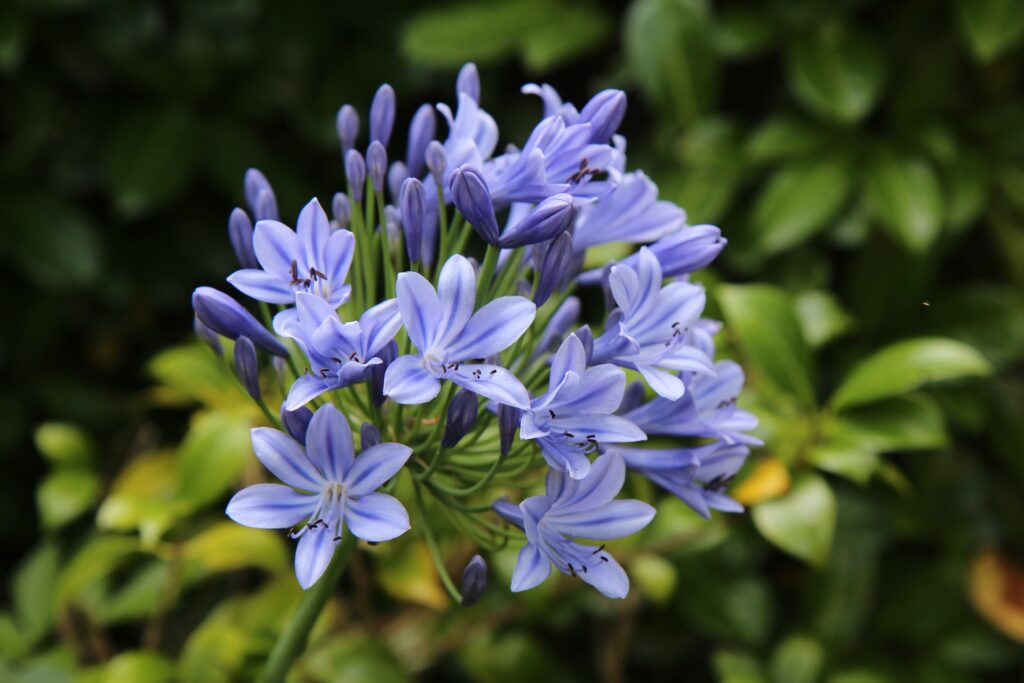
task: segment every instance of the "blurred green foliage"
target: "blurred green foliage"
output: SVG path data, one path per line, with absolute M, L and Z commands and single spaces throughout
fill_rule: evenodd
M 629 600 L 614 604 L 563 580 L 514 597 L 506 592 L 516 549 L 490 557 L 492 587 L 473 609 L 449 608 L 420 536 L 361 550 L 293 676 L 295 681 L 520 680 L 685 680 L 730 683 L 932 683 L 1019 680 L 1024 666 L 1024 278 L 1024 4 L 1016 0 L 710 2 L 706 0 L 474 0 L 439 4 L 379 3 L 372 8 L 233 0 L 162 2 L 15 0 L 0 7 L 0 145 L 0 280 L 9 308 L 0 346 L 5 598 L 0 616 L 0 680 L 19 683 L 252 680 L 298 598 L 285 536 L 234 526 L 220 512 L 230 490 L 260 477 L 246 435 L 259 420 L 224 365 L 206 348 L 188 344 L 188 293 L 196 283 L 216 281 L 233 267 L 224 228 L 249 164 L 267 171 L 288 214 L 311 194 L 326 196 L 342 183 L 331 123 L 341 101 L 364 108 L 379 80 L 392 81 L 404 116 L 422 101 L 449 101 L 452 74 L 467 59 L 483 68 L 484 106 L 499 115 L 503 141 L 521 140 L 539 107 L 516 93 L 521 82 L 547 79 L 577 104 L 597 86 L 616 85 L 634 92 L 626 124 L 632 166 L 642 166 L 695 223 L 717 222 L 731 242 L 707 282 L 729 335 L 722 343 L 748 370 L 747 406 L 759 414 L 766 445 L 735 490 L 751 514 L 702 522 L 678 501 L 665 499 L 652 526 L 617 550 L 635 583 Z M 459 572 L 475 549 L 433 509 L 452 571 Z M 643 481 L 630 481 L 634 496 L 656 495 Z

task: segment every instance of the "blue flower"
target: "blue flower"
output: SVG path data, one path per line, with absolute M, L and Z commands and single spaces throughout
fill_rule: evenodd
M 447 121 L 449 128 L 449 134 L 443 145 L 446 156 L 447 173 L 442 180 L 442 186 L 447 191 L 450 181 L 450 174 L 463 165 L 469 165 L 475 168 L 481 168 L 485 160 L 490 158 L 498 142 L 498 128 L 493 118 L 481 108 L 475 99 L 465 92 L 458 92 L 457 113 L 453 116 L 450 108 L 444 104 L 438 104 L 437 109 Z
M 625 372 L 610 363 L 587 368 L 584 346 L 576 334 L 567 337 L 551 360 L 549 391 L 532 401 L 530 410 L 524 413 L 520 426 L 520 438 L 537 439 L 543 455 L 551 467 L 566 470 L 573 479 L 584 478 L 592 467 L 587 455 L 597 450 L 599 444 L 642 441 L 646 439 L 646 434 L 629 420 L 613 414 L 621 404 L 626 382 Z
M 228 281 L 245 294 L 257 300 L 269 303 L 292 305 L 297 292 L 306 292 L 321 297 L 336 308 L 348 299 L 351 288 L 345 281 L 354 253 L 354 238 L 351 232 L 344 230 L 331 231 L 327 216 L 317 200 L 313 199 L 303 209 L 297 219 L 297 232 L 275 220 L 263 220 L 256 223 L 253 241 L 255 253 L 262 269 L 241 269 L 228 277 Z
M 649 250 L 655 255 L 661 267 L 663 277 L 673 277 L 688 274 L 709 265 L 726 246 L 727 240 L 721 236 L 721 232 L 718 227 L 710 225 L 698 225 L 684 228 L 665 236 L 648 246 Z M 596 284 L 601 281 L 604 269 L 595 269 L 580 275 L 577 281 L 581 284 Z M 619 263 L 635 269 L 638 267 L 639 253 L 634 253 L 623 259 Z
M 295 557 L 295 573 L 304 590 L 315 584 L 325 570 L 346 527 L 356 537 L 371 542 L 391 540 L 410 529 L 408 514 L 400 502 L 392 496 L 375 491 L 400 471 L 413 452 L 409 447 L 396 443 L 379 443 L 355 457 L 352 433 L 345 417 L 328 403 L 317 410 L 308 426 L 305 448 L 285 433 L 269 428 L 257 428 L 252 431 L 252 442 L 256 456 L 283 484 L 257 484 L 239 491 L 228 503 L 226 513 L 231 519 L 245 526 L 268 529 L 290 528 L 302 523 L 290 536 L 299 539 Z
M 517 378 L 507 369 L 492 364 L 470 364 L 465 361 L 490 357 L 512 345 L 532 324 L 537 308 L 528 299 L 516 296 L 499 297 L 473 312 L 477 286 L 475 270 L 467 259 L 454 254 L 441 269 L 437 291 L 423 276 L 413 272 L 400 273 L 397 282 L 398 305 L 405 328 L 419 354 L 400 356 L 389 366 L 384 379 L 384 394 L 401 404 L 418 404 L 430 401 L 440 392 L 440 380 L 447 379 L 470 391 L 504 404 L 524 409 L 529 407 L 529 394 Z
M 647 243 L 676 232 L 684 226 L 686 219 L 686 212 L 672 202 L 658 200 L 658 187 L 640 170 L 622 175 L 612 190 L 591 203 L 581 205 L 580 212 L 573 235 L 574 247 L 578 250 L 609 242 Z
M 567 477 L 559 470 L 552 470 L 548 473 L 546 495 L 527 498 L 518 507 L 504 499 L 495 502 L 494 509 L 501 516 L 525 531 L 527 543 L 520 552 L 511 582 L 512 592 L 520 592 L 537 586 L 549 577 L 552 564 L 564 574 L 579 578 L 610 598 L 625 598 L 629 589 L 629 580 L 623 569 L 602 546 L 596 548 L 578 543 L 574 539 L 610 540 L 631 534 L 645 527 L 654 518 L 655 508 L 639 500 L 614 500 L 625 480 L 625 467 L 622 457 L 612 449 L 596 459 L 590 472 L 585 478 L 578 480 Z
M 383 362 L 379 356 L 401 327 L 401 320 L 396 299 L 387 300 L 366 310 L 358 321 L 343 323 L 332 306 L 318 297 L 300 291 L 296 296 L 296 307 L 280 312 L 274 319 L 275 330 L 280 334 L 294 339 L 310 361 L 310 372 L 298 378 L 291 387 L 285 403 L 286 410 L 294 410 L 327 391 L 340 388 L 366 380 L 372 367 Z
M 694 448 L 660 449 L 621 448 L 620 452 L 628 467 L 642 474 L 654 483 L 680 498 L 704 518 L 710 518 L 712 510 L 736 513 L 743 511 L 744 507 L 724 492 L 750 453 L 748 447 L 719 441 Z

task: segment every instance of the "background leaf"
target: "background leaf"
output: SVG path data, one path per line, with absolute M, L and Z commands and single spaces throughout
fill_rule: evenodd
M 816 566 L 824 566 L 830 555 L 836 520 L 836 503 L 832 490 L 826 481 L 818 476 L 808 474 L 795 482 L 790 492 L 782 498 L 760 503 L 751 512 L 754 523 L 764 537 L 782 550 Z

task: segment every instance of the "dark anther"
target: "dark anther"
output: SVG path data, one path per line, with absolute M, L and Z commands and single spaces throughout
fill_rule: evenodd
M 573 578 L 577 578 L 577 575 L 575 570 L 571 564 L 569 564 L 568 567 L 570 573 Z
M 334 542 L 338 542 L 341 541 L 342 538 L 339 534 L 337 537 L 336 535 L 333 539 Z
M 566 437 L 570 438 L 574 438 L 574 434 L 573 434 L 570 432 L 566 431 L 562 434 Z
M 557 416 L 553 410 L 549 409 L 548 411 L 549 413 L 549 417 L 552 418 L 556 418 Z
M 326 275 L 321 272 L 313 267 L 310 267 L 310 274 L 313 279 L 318 278 L 322 280 L 327 280 Z
M 602 555 L 598 558 L 602 561 L 607 563 L 609 560 L 606 556 Z
M 491 375 L 497 374 L 497 369 L 493 369 L 488 373 Z
M 342 359 L 341 359 L 337 357 L 332 357 L 331 359 L 332 361 L 340 364 L 343 363 Z
M 585 565 L 581 565 L 581 570 L 582 568 L 583 573 L 587 573 L 587 566 Z
M 294 285 L 300 283 L 302 279 L 298 278 L 297 263 L 294 259 L 291 263 L 291 271 L 292 279 L 290 284 Z
M 379 542 L 367 541 L 367 544 L 371 546 L 375 546 L 378 545 Z
M 602 544 L 590 554 L 595 555 L 599 553 L 604 550 L 606 544 Z
M 326 379 L 327 375 L 331 372 L 328 368 L 321 368 L 319 372 L 322 378 Z

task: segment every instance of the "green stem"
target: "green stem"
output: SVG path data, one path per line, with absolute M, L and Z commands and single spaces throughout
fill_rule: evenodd
M 308 636 L 317 618 L 321 613 L 338 582 L 356 545 L 356 538 L 349 532 L 337 548 L 333 558 L 320 580 L 304 593 L 297 609 L 291 620 L 271 650 L 260 683 L 282 683 L 293 663 L 305 648 Z
M 491 286 L 491 282 L 496 265 L 500 249 L 492 245 L 488 245 L 485 254 L 483 263 L 481 267 L 476 294 L 476 308 L 478 309 L 487 301 Z
M 452 580 L 445 567 L 441 553 L 427 519 L 419 483 L 414 482 L 415 505 L 420 518 L 425 540 L 435 565 L 443 584 L 454 601 L 459 605 L 462 601 L 462 595 Z

